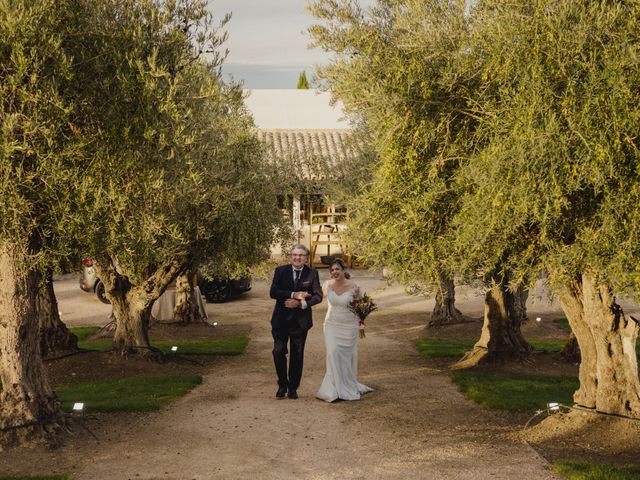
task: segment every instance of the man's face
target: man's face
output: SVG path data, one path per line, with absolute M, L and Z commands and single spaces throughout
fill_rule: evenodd
M 300 249 L 293 249 L 290 254 L 291 264 L 297 269 L 302 268 L 306 261 L 307 256 L 304 250 Z

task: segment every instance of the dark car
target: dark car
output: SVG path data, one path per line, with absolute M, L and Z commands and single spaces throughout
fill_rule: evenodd
M 98 278 L 94 268 L 92 259 L 88 258 L 84 258 L 82 261 L 82 270 L 79 281 L 81 289 L 88 292 L 93 292 L 100 301 L 109 305 L 110 302 L 105 294 L 105 288 L 103 282 Z
M 207 279 L 201 278 L 198 283 L 201 292 L 209 303 L 223 303 L 227 301 L 235 295 L 251 290 L 251 279 L 247 277 L 242 277 L 238 279 Z

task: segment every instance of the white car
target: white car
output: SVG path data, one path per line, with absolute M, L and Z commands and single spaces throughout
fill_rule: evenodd
M 109 304 L 110 302 L 105 294 L 105 288 L 103 282 L 98 278 L 94 268 L 92 259 L 88 258 L 84 258 L 82 261 L 82 270 L 79 281 L 80 287 L 83 290 L 89 292 L 94 292 L 99 300 L 104 303 Z

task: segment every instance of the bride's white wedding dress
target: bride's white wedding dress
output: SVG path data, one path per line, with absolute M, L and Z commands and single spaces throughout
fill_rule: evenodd
M 369 387 L 357 382 L 357 372 L 358 358 L 357 354 L 358 322 L 353 312 L 349 311 L 348 306 L 357 287 L 355 287 L 339 295 L 330 288 L 327 288 L 328 311 L 325 318 L 324 329 L 326 360 L 326 373 L 320 388 L 316 394 L 317 398 L 330 402 L 338 399 L 345 400 L 359 400 L 362 394 L 373 391 Z

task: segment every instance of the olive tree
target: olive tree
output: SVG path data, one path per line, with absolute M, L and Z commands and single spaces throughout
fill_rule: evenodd
M 0 199 L 0 391 L 0 446 L 44 440 L 53 443 L 64 421 L 57 400 L 48 383 L 40 355 L 39 328 L 36 299 L 39 290 L 44 283 L 42 272 L 70 252 L 67 240 L 74 233 L 73 190 L 66 187 L 80 176 L 82 159 L 81 141 L 71 121 L 72 106 L 60 93 L 60 87 L 71 75 L 71 60 L 61 47 L 63 26 L 61 18 L 55 14 L 57 1 L 35 0 L 31 2 L 0 2 L 0 173 L 2 188 Z
M 94 137 L 87 149 L 94 159 L 82 174 L 80 212 L 89 227 L 79 242 L 93 257 L 116 320 L 114 347 L 124 352 L 157 355 L 150 347 L 147 331 L 152 304 L 181 272 L 194 265 L 207 264 L 232 272 L 266 257 L 280 219 L 275 193 L 262 162 L 262 152 L 238 85 L 226 85 L 220 80 L 221 44 L 224 39 L 212 25 L 204 0 L 160 1 L 104 1 L 71 12 L 74 31 L 87 31 L 84 41 L 78 43 L 71 34 L 65 47 L 74 55 L 75 77 L 65 93 L 79 105 L 74 113 L 76 121 Z
M 223 84 L 219 78 L 222 39 L 210 26 L 203 1 L 172 2 L 104 0 L 93 2 L 35 0 L 31 2 L 0 2 L 0 70 L 1 108 L 0 170 L 2 177 L 0 225 L 0 446 L 43 440 L 54 443 L 64 421 L 58 402 L 48 383 L 40 356 L 38 310 L 55 308 L 52 303 L 38 307 L 36 297 L 47 281 L 47 271 L 80 249 L 95 256 L 118 320 L 115 344 L 123 350 L 149 350 L 146 329 L 150 304 L 185 266 L 205 260 L 229 271 L 263 258 L 268 250 L 278 218 L 273 187 L 260 163 L 261 151 L 238 86 Z
M 44 270 L 37 294 L 36 301 L 36 313 L 38 317 L 40 330 L 39 332 L 40 350 L 42 358 L 51 358 L 57 355 L 66 355 L 70 353 L 78 351 L 78 339 L 67 327 L 62 320 L 59 310 L 53 282 L 53 268 L 49 267 Z
M 475 131 L 478 119 L 468 93 L 479 85 L 479 79 L 465 71 L 457 70 L 460 52 L 465 51 L 471 26 L 464 1 L 380 1 L 366 12 L 353 1 L 332 2 L 323 0 L 312 3 L 312 13 L 325 23 L 310 28 L 316 44 L 335 54 L 332 64 L 321 69 L 319 75 L 331 91 L 369 130 L 380 159 L 370 188 L 354 200 L 350 236 L 358 251 L 372 266 L 385 267 L 404 284 L 418 284 L 423 289 L 435 290 L 437 299 L 432 326 L 462 320 L 462 315 L 455 307 L 454 275 L 466 276 L 455 261 L 455 248 L 449 236 L 451 221 L 468 186 L 456 182 L 456 172 L 476 147 Z M 527 355 L 531 349 L 519 332 L 523 305 L 508 287 L 498 265 L 479 279 L 482 283 L 500 287 L 488 289 L 486 306 L 502 304 L 504 309 L 488 308 L 484 323 L 494 340 L 485 342 L 487 352 L 498 355 Z
M 580 387 L 573 397 L 577 404 L 611 414 L 640 417 L 640 389 L 635 348 L 639 324 L 616 303 L 616 294 L 638 294 L 640 256 L 638 232 L 640 177 L 638 170 L 638 122 L 640 111 L 636 94 L 640 87 L 638 52 L 640 45 L 640 6 L 636 2 L 608 1 L 539 0 L 523 4 L 498 0 L 478 2 L 473 13 L 475 25 L 466 64 L 480 76 L 484 88 L 477 89 L 473 97 L 482 121 L 478 133 L 483 145 L 458 174 L 460 183 L 473 185 L 455 220 L 458 248 L 468 262 L 488 266 L 508 255 L 508 267 L 515 276 L 535 278 L 540 273 L 546 273 L 573 330 L 581 351 Z

